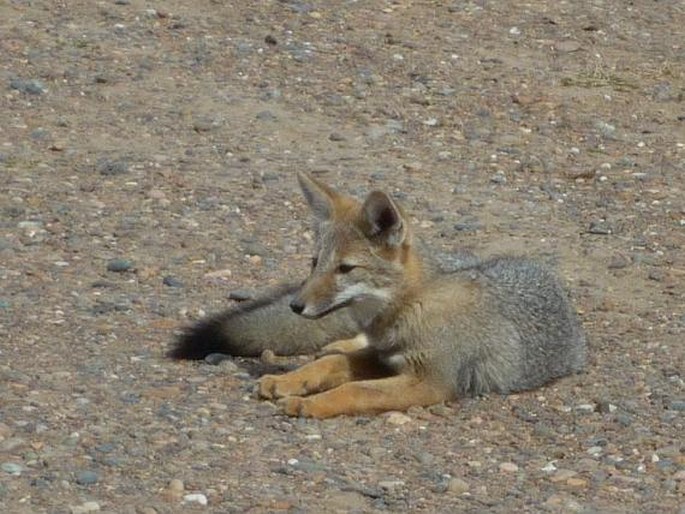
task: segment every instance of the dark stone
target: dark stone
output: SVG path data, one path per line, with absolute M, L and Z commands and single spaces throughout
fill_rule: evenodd
M 23 93 L 34 95 L 41 95 L 47 91 L 43 83 L 37 80 L 32 80 L 12 79 L 10 82 L 10 87 Z
M 163 284 L 169 287 L 176 288 L 181 288 L 185 285 L 182 282 L 172 276 L 165 276 L 163 279 Z
M 113 176 L 128 173 L 129 169 L 129 166 L 127 162 L 123 160 L 113 160 L 102 158 L 98 160 L 96 167 L 98 171 L 101 175 L 108 176 Z
M 93 471 L 89 470 L 78 471 L 75 477 L 76 483 L 80 485 L 93 485 L 97 483 L 99 478 L 97 474 Z
M 587 232 L 591 234 L 602 235 L 608 235 L 612 234 L 612 228 L 604 221 L 598 221 L 594 222 L 591 222 Z
M 208 364 L 215 366 L 226 360 L 230 360 L 231 356 L 227 354 L 217 353 L 211 353 L 205 356 L 204 361 Z
M 107 270 L 113 272 L 127 272 L 133 268 L 132 262 L 126 259 L 112 259 L 107 264 Z

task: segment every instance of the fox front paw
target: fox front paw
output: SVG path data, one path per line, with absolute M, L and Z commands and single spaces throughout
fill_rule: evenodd
M 286 375 L 265 375 L 260 378 L 258 388 L 258 393 L 261 398 L 268 399 L 275 399 L 306 394 L 306 385 L 290 378 Z
M 297 396 L 290 396 L 282 398 L 278 402 L 278 404 L 286 415 L 296 417 L 302 416 L 305 417 L 311 417 L 314 415 L 310 412 L 309 405 L 310 401 L 305 398 Z

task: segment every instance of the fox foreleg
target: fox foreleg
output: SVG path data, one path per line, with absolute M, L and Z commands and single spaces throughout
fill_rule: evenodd
M 258 391 L 261 398 L 274 399 L 289 396 L 302 396 L 328 390 L 350 381 L 382 377 L 390 375 L 390 370 L 380 363 L 375 353 L 361 349 L 357 352 L 326 355 L 291 372 L 281 375 L 263 375 L 259 381 Z
M 328 391 L 306 397 L 292 396 L 283 398 L 278 403 L 289 416 L 301 416 L 319 418 L 326 418 L 342 415 L 360 415 L 371 414 L 393 410 L 405 410 L 413 406 L 426 406 L 453 399 L 449 389 L 436 383 L 408 374 L 402 374 L 380 379 L 348 382 Z
M 338 340 L 328 344 L 319 351 L 317 355 L 320 356 L 332 354 L 349 353 L 353 353 L 368 347 L 368 337 L 363 333 L 361 333 L 354 337 L 355 338 Z

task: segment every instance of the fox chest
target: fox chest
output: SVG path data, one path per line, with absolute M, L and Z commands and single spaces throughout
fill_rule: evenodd
M 369 341 L 369 346 L 374 349 L 377 353 L 381 362 L 390 368 L 396 373 L 405 373 L 422 374 L 425 367 L 426 355 L 415 346 L 416 340 L 407 337 L 399 327 L 393 326 L 387 328 L 378 334 L 367 334 Z

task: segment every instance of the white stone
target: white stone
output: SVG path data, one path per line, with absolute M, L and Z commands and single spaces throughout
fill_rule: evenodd
M 208 503 L 207 497 L 201 493 L 192 493 L 184 495 L 184 502 L 191 503 L 197 503 L 205 507 Z

